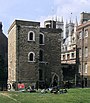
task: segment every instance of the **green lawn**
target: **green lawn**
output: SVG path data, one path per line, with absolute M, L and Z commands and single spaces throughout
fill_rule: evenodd
M 54 94 L 48 93 L 44 94 L 40 93 L 31 93 L 27 92 L 29 93 L 14 92 L 0 92 L 0 103 L 90 103 L 90 88 L 86 89 L 86 88 L 82 89 L 70 89 L 69 88 L 68 93 L 62 94 Z

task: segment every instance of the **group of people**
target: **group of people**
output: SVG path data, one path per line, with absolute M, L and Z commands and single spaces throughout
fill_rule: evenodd
M 67 93 L 67 89 L 65 88 L 61 88 L 61 89 L 56 86 L 52 88 L 50 92 L 55 94 L 60 93 L 60 94 Z
M 70 88 L 70 84 L 68 81 L 64 86 L 62 82 L 61 84 L 63 85 L 58 85 L 56 81 L 55 80 L 52 84 L 51 86 L 50 84 L 50 87 L 45 84 L 47 83 L 40 83 L 35 86 L 31 85 L 32 86 L 25 87 L 24 83 L 18 83 L 18 90 L 23 91 L 23 90 L 26 91 L 30 92 L 34 92 L 38 91 L 38 88 L 41 92 L 42 93 L 47 93 L 48 92 L 56 94 L 58 93 L 62 94 L 63 93 L 67 93 L 67 89 L 66 88 L 70 89 L 68 88 Z M 17 86 L 13 84 L 13 88 L 14 88 Z
M 67 89 L 65 88 L 63 88 L 61 89 L 56 86 L 51 88 L 46 89 L 42 89 L 41 92 L 42 93 L 48 93 L 48 91 L 51 93 L 57 94 L 60 93 L 60 94 L 67 93 Z

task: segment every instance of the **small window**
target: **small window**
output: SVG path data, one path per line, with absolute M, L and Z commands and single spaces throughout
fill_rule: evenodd
M 75 47 L 72 49 L 75 50 Z
M 66 59 L 64 54 L 63 56 L 63 60 L 65 60 Z
M 85 37 L 88 37 L 88 30 L 85 30 Z
M 71 57 L 74 58 L 74 53 L 71 53 Z
M 85 73 L 87 73 L 87 62 L 85 65 Z
M 32 52 L 31 51 L 28 55 L 28 61 L 30 62 L 34 62 L 35 60 L 35 54 Z
M 28 41 L 35 41 L 35 33 L 33 31 L 29 31 L 28 34 Z
M 67 60 L 71 59 L 70 58 L 70 54 L 67 54 Z
M 39 44 L 44 44 L 44 34 L 40 33 L 39 38 Z
M 88 57 L 88 49 L 89 48 L 85 47 L 85 57 Z
M 43 61 L 43 50 L 40 50 L 39 53 L 39 61 Z

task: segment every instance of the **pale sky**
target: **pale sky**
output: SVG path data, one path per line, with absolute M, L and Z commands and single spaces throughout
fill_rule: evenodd
M 79 22 L 80 17 L 80 13 L 83 12 L 88 12 L 89 14 L 90 10 L 90 0 L 0 0 L 0 21 L 2 21 L 3 25 L 3 31 L 7 36 L 7 32 L 10 26 L 15 19 L 20 19 L 27 20 L 40 21 L 42 26 L 42 24 L 45 20 L 52 19 L 52 17 L 54 17 L 58 16 L 59 19 L 63 17 L 65 21 L 67 18 L 68 22 L 71 17 L 72 21 L 74 21 L 77 15 L 78 20 Z

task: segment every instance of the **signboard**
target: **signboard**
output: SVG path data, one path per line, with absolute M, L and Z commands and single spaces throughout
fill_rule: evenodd
M 18 90 L 24 90 L 25 88 L 25 87 L 24 83 L 19 83 L 18 86 Z

